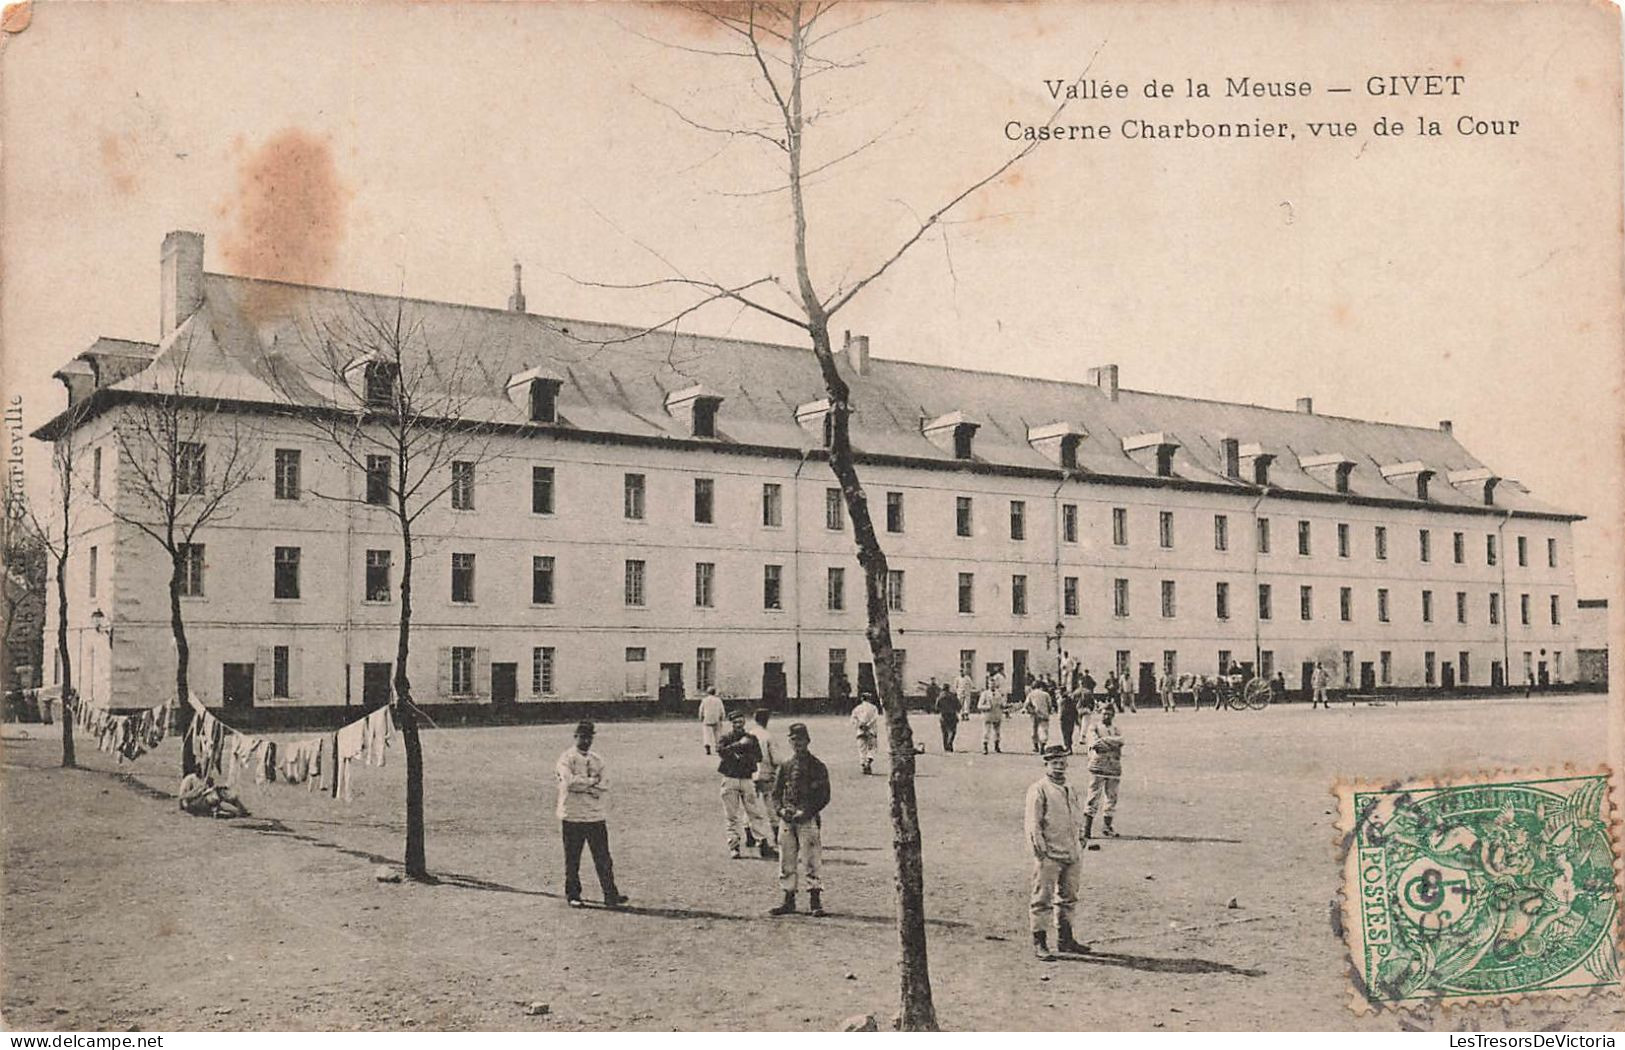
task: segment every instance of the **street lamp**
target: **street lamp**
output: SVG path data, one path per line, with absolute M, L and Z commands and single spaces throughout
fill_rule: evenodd
M 97 608 L 92 613 L 90 617 L 90 623 L 96 633 L 105 635 L 111 644 L 113 633 L 113 628 L 108 618 L 101 609 Z

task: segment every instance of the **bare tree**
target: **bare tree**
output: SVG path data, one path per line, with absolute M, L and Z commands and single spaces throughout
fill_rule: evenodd
M 69 406 L 52 447 L 53 503 L 50 520 L 42 520 L 29 508 L 32 526 L 54 567 L 57 602 L 56 645 L 62 706 L 62 768 L 73 768 L 76 764 L 73 719 L 69 706 L 76 698 L 73 685 L 73 666 L 67 628 L 69 604 L 66 580 L 67 563 L 71 552 L 78 500 L 79 481 L 76 475 L 79 451 L 79 428 L 87 417 L 86 404 Z
M 259 441 L 240 414 L 223 410 L 218 399 L 199 391 L 188 377 L 191 353 L 189 339 L 141 373 L 147 382 L 138 395 L 116 410 L 113 425 L 117 482 L 94 497 L 114 518 L 138 530 L 161 547 L 169 562 L 168 594 L 171 630 L 176 651 L 175 696 L 184 726 L 190 727 L 190 652 L 181 599 L 197 585 L 201 569 L 197 539 L 205 527 L 230 521 L 236 509 L 234 496 L 258 477 Z M 183 742 L 182 771 L 189 774 L 196 766 L 189 733 Z
M 422 746 L 408 665 L 411 644 L 416 522 L 459 484 L 458 470 L 470 470 L 495 457 L 493 426 L 483 422 L 476 401 L 491 385 L 476 356 L 457 345 L 437 345 L 421 317 L 413 314 L 403 299 L 377 300 L 356 295 L 339 313 L 310 320 L 304 330 L 305 355 L 295 361 L 283 356 L 265 359 L 265 369 L 297 424 L 320 440 L 347 469 L 346 477 L 365 477 L 364 491 L 310 489 L 312 496 L 330 501 L 387 506 L 402 543 L 397 642 L 392 684 L 406 758 L 406 813 L 405 874 L 416 881 L 430 881 L 425 848 Z
M 3 632 L 0 636 L 0 659 L 6 685 L 21 685 L 16 681 L 17 653 L 26 653 L 26 660 L 38 669 L 42 648 L 40 632 L 45 604 L 49 557 L 35 523 L 27 494 L 19 485 L 7 484 L 0 492 L 0 546 L 4 559 L 4 575 L 0 582 L 0 601 L 4 610 Z
M 752 79 L 754 99 L 763 105 L 764 118 L 753 123 L 701 119 L 654 99 L 690 130 L 760 147 L 777 163 L 784 181 L 766 190 L 730 196 L 785 195 L 789 205 L 789 245 L 795 262 L 793 283 L 771 275 L 743 280 L 720 281 L 687 273 L 657 253 L 672 275 L 634 284 L 581 282 L 606 289 L 689 289 L 696 299 L 647 332 L 674 325 L 710 303 L 733 304 L 795 327 L 809 341 L 829 399 L 828 458 L 853 527 L 857 559 L 864 573 L 868 640 L 887 724 L 891 756 L 889 781 L 894 842 L 897 922 L 900 945 L 901 1026 L 907 1030 L 935 1030 L 937 1024 L 929 977 L 920 828 L 915 790 L 915 752 L 893 645 L 886 594 L 888 562 L 874 526 L 850 440 L 851 390 L 838 368 L 830 334 L 835 317 L 933 231 L 940 232 L 951 210 L 1000 178 L 1036 148 L 1037 140 L 1027 142 L 979 177 L 951 191 L 931 211 L 917 218 L 879 262 L 826 288 L 821 287 L 809 255 L 808 187 L 839 165 L 872 147 L 885 132 L 814 160 L 807 149 L 810 129 L 825 124 L 825 111 L 808 100 L 808 80 L 862 65 L 862 52 L 849 48 L 838 56 L 831 41 L 873 17 L 859 12 L 832 17 L 839 0 L 684 4 L 684 10 L 708 28 L 703 47 L 658 42 L 683 51 L 743 64 Z M 767 305 L 759 295 L 776 289 L 787 296 L 790 306 Z M 1053 123 L 1064 104 L 1048 118 Z

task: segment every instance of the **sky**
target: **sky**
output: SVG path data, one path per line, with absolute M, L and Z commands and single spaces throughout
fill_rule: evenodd
M 814 279 L 825 289 L 873 270 L 936 208 L 1011 158 L 1010 122 L 1044 125 L 1057 110 L 1046 79 L 1129 92 L 1068 103 L 1058 123 L 1111 129 L 1112 138 L 1047 143 L 962 203 L 834 321 L 871 337 L 873 355 L 1078 381 L 1094 365 L 1118 363 L 1124 387 L 1285 407 L 1308 395 L 1319 412 L 1430 427 L 1449 418 L 1459 440 L 1500 474 L 1589 519 L 1575 529 L 1580 596 L 1610 595 L 1620 578 L 1621 136 L 1618 11 L 1581 4 L 1305 4 L 1032 3 L 846 6 L 830 16 L 829 54 L 851 64 L 813 78 L 808 154 L 817 164 L 853 154 L 815 177 L 809 204 Z M 310 5 L 36 4 L 29 28 L 4 40 L 0 344 L 7 393 L 21 395 L 29 428 L 64 404 L 51 372 L 100 336 L 156 340 L 159 243 L 171 228 L 204 233 L 208 269 L 502 307 L 520 261 L 532 313 L 654 324 L 689 305 L 675 290 L 604 288 L 685 274 L 732 284 L 793 275 L 775 148 L 748 132 L 771 117 L 744 61 L 707 54 L 733 42 L 700 16 L 622 4 Z M 1174 141 L 1124 135 L 1136 124 L 1285 123 L 1295 137 Z M 691 330 L 792 342 L 796 331 L 750 309 L 711 307 L 682 320 Z M 1310 85 L 1290 97 L 1224 97 L 1241 77 L 1252 83 Z M 1455 94 L 1389 94 L 1427 90 L 1423 75 L 1458 78 Z M 790 303 L 771 283 L 758 286 L 766 306 Z M 1186 81 L 1208 83 L 1212 98 L 1186 98 Z M 1399 136 L 1372 131 L 1379 118 L 1406 128 Z

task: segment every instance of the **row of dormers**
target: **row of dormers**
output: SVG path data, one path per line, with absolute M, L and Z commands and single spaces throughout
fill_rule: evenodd
M 557 398 L 563 379 L 539 367 L 512 375 L 507 384 L 508 398 L 532 423 L 558 423 Z M 1090 432 L 1077 422 L 1059 421 L 1028 427 L 1027 444 L 1063 470 L 1078 471 L 1078 449 Z M 666 394 L 665 408 L 673 418 L 687 417 L 691 437 L 716 438 L 716 420 L 724 397 L 700 384 Z M 974 437 L 981 424 L 961 410 L 919 420 L 921 436 L 957 460 L 974 461 Z M 1228 480 L 1267 488 L 1276 454 L 1259 445 L 1228 437 L 1220 441 L 1223 473 Z M 1157 477 L 1174 477 L 1174 458 L 1182 443 L 1174 434 L 1156 430 L 1121 438 L 1122 452 Z M 1339 494 L 1348 494 L 1356 461 L 1344 454 L 1334 452 L 1298 457 L 1302 471 Z M 1410 492 L 1418 501 L 1430 501 L 1430 484 L 1439 473 L 1418 460 L 1380 466 L 1383 479 Z M 1486 506 L 1494 505 L 1494 492 L 1501 479 L 1483 467 L 1447 472 L 1446 481 L 1459 490 L 1471 493 Z M 796 424 L 816 435 L 826 448 L 831 441 L 831 402 L 825 398 L 801 404 L 795 411 Z

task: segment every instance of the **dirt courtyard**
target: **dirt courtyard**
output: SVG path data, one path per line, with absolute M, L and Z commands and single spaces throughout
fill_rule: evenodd
M 56 727 L 8 726 L 3 744 L 3 1022 L 10 1030 L 398 1029 L 832 1029 L 853 1013 L 891 1017 L 897 996 L 886 778 L 859 776 L 851 733 L 842 721 L 810 719 L 813 750 L 831 766 L 834 798 L 824 821 L 827 917 L 774 919 L 776 864 L 728 858 L 717 778 L 692 722 L 602 723 L 595 747 L 607 760 L 612 788 L 610 831 L 618 879 L 633 905 L 623 912 L 565 908 L 552 765 L 571 739 L 568 725 L 426 732 L 427 853 L 440 885 L 379 884 L 373 868 L 402 856 L 403 763 L 397 746 L 386 769 L 360 768 L 350 803 L 278 786 L 244 791 L 254 819 L 232 822 L 188 818 L 175 809 L 179 743 L 124 765 L 81 744 L 81 771 L 60 770 Z M 933 982 L 941 1025 L 954 1029 L 1374 1029 L 1410 1027 L 1616 1029 L 1625 1027 L 1625 1000 L 1618 995 L 1496 1009 L 1390 1012 L 1359 1018 L 1348 1010 L 1347 954 L 1332 925 L 1339 882 L 1331 785 L 1339 777 L 1391 780 L 1446 772 L 1600 764 L 1608 753 L 1605 697 L 1423 702 L 1317 711 L 1298 705 L 1259 712 L 1147 711 L 1128 716 L 1118 839 L 1087 855 L 1078 932 L 1097 954 L 1047 965 L 1031 958 L 1025 924 L 1029 859 L 1020 828 L 1024 790 L 1043 770 L 1024 745 L 1022 718 L 1006 723 L 1006 755 L 982 756 L 979 718 L 963 726 L 960 754 L 940 755 L 935 720 L 916 715 L 914 729 L 930 750 L 919 762 Z M 590 864 L 584 864 L 587 897 L 598 897 Z

